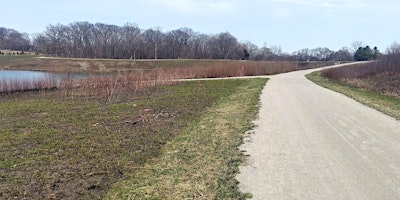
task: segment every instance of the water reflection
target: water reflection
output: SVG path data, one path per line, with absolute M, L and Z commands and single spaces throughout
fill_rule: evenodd
M 26 71 L 20 71 L 4 70 L 0 70 L 0 81 L 4 81 L 25 80 L 36 80 L 45 78 L 53 74 L 45 72 Z
M 0 70 L 0 92 L 4 92 L 23 91 L 30 90 L 51 89 L 56 87 L 60 85 L 61 80 L 66 80 L 71 81 L 77 78 L 82 78 L 86 75 L 82 74 L 62 73 L 36 72 L 37 71 L 20 71 L 4 70 Z

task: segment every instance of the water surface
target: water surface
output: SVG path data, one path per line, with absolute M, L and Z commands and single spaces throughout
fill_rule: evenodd
M 0 81 L 4 81 L 2 80 L 9 81 L 19 80 L 22 81 L 33 81 L 43 79 L 45 79 L 54 74 L 46 72 L 27 71 L 23 71 L 5 70 L 0 70 Z
M 57 75 L 47 72 L 25 71 L 1 70 L 0 71 L 0 92 L 6 92 L 23 91 L 37 89 L 48 89 L 56 87 L 60 83 L 60 79 Z

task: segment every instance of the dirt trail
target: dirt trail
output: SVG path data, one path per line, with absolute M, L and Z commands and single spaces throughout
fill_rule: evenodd
M 257 127 L 242 148 L 250 155 L 248 162 L 240 168 L 240 173 L 237 177 L 242 191 L 252 193 L 254 199 L 365 199 L 400 199 L 400 122 L 377 111 L 369 108 L 349 98 L 316 85 L 303 76 L 314 70 L 307 70 L 272 76 L 263 91 L 259 119 L 255 122 Z

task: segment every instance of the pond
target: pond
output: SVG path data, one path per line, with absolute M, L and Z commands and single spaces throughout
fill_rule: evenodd
M 57 87 L 60 83 L 62 79 L 77 79 L 85 77 L 87 75 L 80 73 L 51 73 L 47 72 L 27 71 L 0 70 L 0 92 L 5 92 L 22 91 L 40 89 L 49 89 Z
M 0 70 L 0 92 L 4 92 L 23 91 L 37 89 L 48 89 L 53 88 L 57 86 L 58 81 L 56 76 L 50 73 L 46 72 L 22 71 Z
M 25 80 L 32 80 L 32 81 L 45 78 L 53 74 L 45 72 L 26 71 L 20 71 L 4 70 L 0 70 L 0 82 L 3 81 Z

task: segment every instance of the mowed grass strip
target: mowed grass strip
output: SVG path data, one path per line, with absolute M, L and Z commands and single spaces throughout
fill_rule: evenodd
M 353 87 L 338 81 L 326 78 L 322 76 L 320 71 L 318 71 L 305 75 L 308 79 L 321 86 L 343 94 L 358 101 L 363 104 L 382 112 L 399 120 L 400 120 L 400 99 L 395 97 L 385 95 L 375 92 L 364 89 Z
M 241 193 L 238 189 L 238 183 L 235 177 L 238 172 L 238 167 L 245 157 L 238 149 L 242 143 L 244 132 L 252 128 L 252 121 L 255 117 L 261 91 L 268 79 L 248 79 L 246 80 L 236 80 L 204 81 L 203 84 L 216 83 L 220 84 L 237 85 L 234 93 L 224 97 L 214 105 L 206 109 L 202 116 L 176 136 L 163 147 L 161 156 L 153 159 L 148 162 L 136 173 L 126 180 L 115 185 L 112 190 L 108 192 L 106 199 L 245 199 L 251 195 Z

